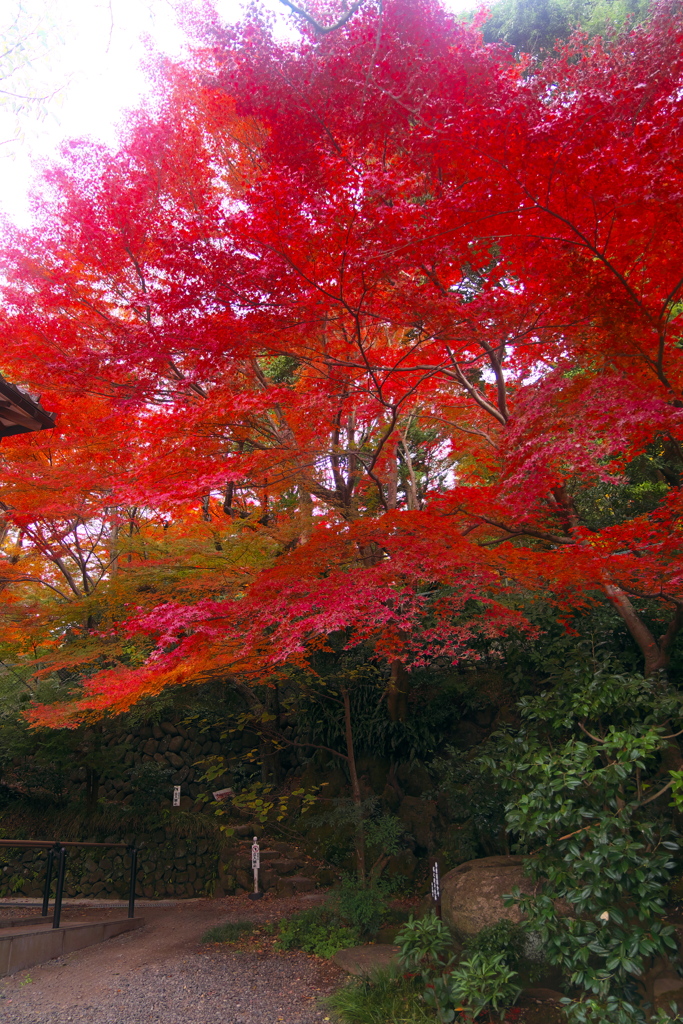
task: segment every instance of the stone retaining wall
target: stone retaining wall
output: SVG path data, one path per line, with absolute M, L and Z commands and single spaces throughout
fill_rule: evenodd
M 180 840 L 169 830 L 159 830 L 149 834 L 108 837 L 113 842 L 133 842 L 142 847 L 138 855 L 137 894 L 151 899 L 168 897 L 185 898 L 212 894 L 218 877 L 219 856 L 215 845 L 209 839 Z M 69 897 L 112 898 L 127 899 L 130 875 L 130 858 L 125 851 L 115 849 L 69 848 L 67 855 L 64 894 Z M 44 850 L 14 850 L 5 847 L 0 853 L 0 896 L 15 896 L 42 897 L 48 852 Z
M 211 788 L 216 789 L 229 784 L 229 775 L 221 776 L 212 781 L 211 787 L 199 781 L 202 774 L 201 759 L 223 755 L 235 747 L 251 747 L 254 740 L 243 735 L 232 736 L 230 743 L 221 740 L 221 730 L 213 728 L 203 730 L 166 721 L 156 725 L 146 725 L 131 733 L 114 735 L 102 750 L 111 751 L 113 765 L 108 778 L 102 778 L 99 797 L 106 802 L 114 802 L 127 805 L 133 802 L 135 795 L 134 769 L 139 765 L 154 762 L 169 771 L 168 804 L 173 786 L 181 785 L 181 809 L 203 811 L 204 805 L 197 802 L 197 797 Z M 86 774 L 83 768 L 73 773 L 71 781 L 76 789 L 85 790 Z

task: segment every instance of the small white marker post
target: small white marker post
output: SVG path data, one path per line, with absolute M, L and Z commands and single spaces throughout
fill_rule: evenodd
M 258 876 L 260 865 L 260 849 L 255 835 L 254 835 L 252 847 L 252 865 L 254 876 L 254 893 L 259 893 L 258 884 Z
M 253 838 L 251 863 L 254 875 L 254 890 L 253 894 L 250 894 L 250 899 L 255 900 L 261 898 L 263 894 L 259 892 L 258 881 L 258 876 L 260 865 L 260 850 L 256 835 Z
M 173 807 L 180 807 L 181 793 L 181 786 L 177 785 L 178 786 L 174 786 L 173 795 Z

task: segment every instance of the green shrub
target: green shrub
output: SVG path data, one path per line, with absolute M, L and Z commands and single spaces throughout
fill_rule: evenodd
M 565 1013 L 570 1024 L 635 1024 L 636 1020 L 643 1020 L 642 1016 L 634 1017 L 632 1002 L 611 996 L 603 1000 L 588 998 L 577 1001 L 563 1000 Z M 651 1018 L 652 1024 L 683 1024 L 683 1016 L 677 1013 L 675 1005 L 672 1010 L 673 1017 L 663 1009 L 659 1009 L 655 1017 Z
M 446 1024 L 454 1020 L 455 1014 L 450 985 L 450 972 L 456 956 L 453 947 L 453 938 L 448 927 L 432 912 L 419 919 L 410 918 L 396 938 L 399 948 L 399 962 L 402 967 L 410 971 L 418 972 L 422 982 L 424 1001 L 436 1011 L 439 1020 Z
M 387 889 L 378 882 L 363 889 L 354 876 L 345 876 L 338 887 L 330 893 L 327 901 L 328 905 L 344 924 L 365 936 L 375 935 L 388 913 Z
M 421 988 L 415 981 L 403 976 L 400 971 L 395 968 L 374 972 L 369 979 L 353 980 L 324 1001 L 343 1024 L 410 1024 L 434 1024 L 434 1014 L 426 1008 L 420 995 Z
M 453 937 L 445 924 L 433 912 L 420 919 L 411 918 L 395 939 L 400 948 L 399 961 L 402 967 L 410 971 L 419 972 L 424 990 L 423 998 L 426 1005 L 433 1008 L 442 1024 L 450 1024 L 459 1013 L 466 1013 L 466 1019 L 474 1020 L 483 1010 L 494 1011 L 503 1019 L 505 1009 L 516 1001 L 520 991 L 515 983 L 517 963 L 521 956 L 522 946 L 522 934 L 509 922 L 502 922 L 483 930 L 477 938 L 470 941 L 470 956 L 456 967 Z
M 478 934 L 468 939 L 465 944 L 465 953 L 472 955 L 481 954 L 488 956 L 502 955 L 506 965 L 517 971 L 524 960 L 525 938 L 524 932 L 521 927 L 506 919 L 502 919 L 494 924 L 483 928 Z
M 399 959 L 402 966 L 411 971 L 427 972 L 430 979 L 433 972 L 447 970 L 454 960 L 453 939 L 449 929 L 433 911 L 423 917 L 416 920 L 412 915 L 396 937 L 396 944 L 400 946 Z
M 567 1002 L 566 1013 L 572 1024 L 612 1024 L 644 1022 L 647 1017 L 640 1003 L 637 986 L 652 958 L 669 955 L 676 948 L 675 929 L 665 921 L 665 906 L 679 841 L 669 822 L 660 815 L 653 801 L 661 790 L 667 743 L 663 733 L 680 727 L 681 714 L 678 695 L 663 681 L 656 685 L 639 677 L 602 674 L 582 676 L 577 673 L 555 690 L 520 702 L 524 725 L 516 735 L 500 736 L 495 766 L 508 793 L 507 825 L 522 850 L 532 850 L 525 868 L 536 884 L 532 895 L 515 889 L 505 902 L 513 903 L 525 914 L 524 929 L 538 937 L 549 963 L 561 968 L 580 998 Z M 572 908 L 571 916 L 561 911 L 562 902 Z
M 363 890 L 350 878 L 346 878 L 330 895 L 324 906 L 309 909 L 280 922 L 277 947 L 284 950 L 297 949 L 320 956 L 329 958 L 341 949 L 358 945 L 364 937 L 376 932 L 387 913 L 386 895 L 378 885 Z
M 514 1004 L 522 990 L 514 983 L 517 975 L 515 970 L 506 965 L 504 953 L 490 954 L 478 951 L 451 972 L 448 981 L 451 1000 L 454 1006 L 463 1005 L 469 1018 L 474 1021 L 483 1010 L 496 1013 L 500 1020 L 504 1019 L 506 1008 Z M 443 1017 L 447 1022 L 455 1017 Z
M 211 942 L 232 943 L 237 942 L 248 933 L 250 933 L 254 930 L 255 926 L 252 922 L 242 921 L 232 921 L 219 925 L 215 926 L 207 930 L 202 937 L 201 941 L 205 943 Z
M 275 947 L 284 950 L 297 949 L 326 958 L 330 958 L 341 949 L 358 945 L 360 941 L 360 932 L 343 924 L 325 906 L 304 911 L 280 922 L 278 939 Z

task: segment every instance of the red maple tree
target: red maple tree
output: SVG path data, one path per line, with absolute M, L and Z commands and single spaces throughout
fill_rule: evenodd
M 87 711 L 123 710 L 143 693 L 227 671 L 262 680 L 280 664 L 303 658 L 332 632 L 346 631 L 348 645 L 368 642 L 388 662 L 421 663 L 437 656 L 467 657 L 474 637 L 531 628 L 515 608 L 515 593 L 542 591 L 565 610 L 607 596 L 643 653 L 646 674 L 664 669 L 681 624 L 680 493 L 674 463 L 681 461 L 680 260 L 683 19 L 678 3 L 660 2 L 648 23 L 607 44 L 577 35 L 559 55 L 533 69 L 429 1 L 387 0 L 380 8 L 364 4 L 337 30 L 322 36 L 309 24 L 295 42 L 279 42 L 258 18 L 229 29 L 204 20 L 187 61 L 160 65 L 158 109 L 133 119 L 117 152 L 75 143 L 47 173 L 35 229 L 6 234 L 3 335 L 10 340 L 7 368 L 42 384 L 51 397 L 88 394 L 87 413 L 67 441 L 80 457 L 65 464 L 60 499 L 96 526 L 127 508 L 145 509 L 144 522 L 195 522 L 230 573 L 207 571 L 189 600 L 123 599 L 117 635 L 141 635 L 153 651 L 143 666 L 112 665 L 90 675 L 76 704 L 37 711 L 41 721 L 64 722 Z M 36 550 L 48 551 L 30 517 L 64 536 L 59 511 L 40 507 L 40 482 L 32 468 L 46 442 L 38 438 L 12 442 L 18 492 L 25 488 L 32 511 L 6 501 L 8 520 Z M 629 466 L 654 446 L 663 452 L 649 503 L 599 518 L 585 504 L 620 487 Z M 669 616 L 661 637 L 655 636 L 639 609 L 654 599 Z M 258 559 L 244 556 L 245 531 L 259 542 Z

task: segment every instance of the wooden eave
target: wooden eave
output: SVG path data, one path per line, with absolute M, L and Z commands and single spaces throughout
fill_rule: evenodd
M 44 409 L 39 401 L 17 387 L 11 384 L 0 375 L 0 438 L 6 437 L 21 433 L 50 429 L 55 426 L 55 416 Z

